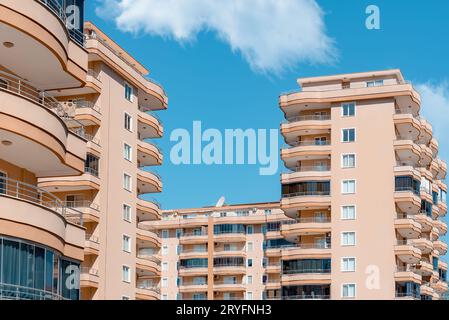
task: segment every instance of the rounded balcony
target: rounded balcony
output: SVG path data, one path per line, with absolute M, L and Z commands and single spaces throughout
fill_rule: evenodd
M 397 243 L 394 248 L 395 255 L 403 262 L 408 264 L 417 263 L 420 261 L 421 257 L 421 250 L 414 244 L 416 243 L 409 240 L 398 240 Z
M 161 165 L 163 161 L 163 155 L 161 149 L 157 146 L 155 144 L 139 140 L 138 139 L 137 146 L 137 156 L 138 162 L 140 166 L 154 166 Z
M 139 169 L 137 173 L 137 188 L 138 194 L 139 196 L 144 194 L 153 193 L 158 193 L 162 191 L 162 179 L 157 173 L 146 171 L 142 169 Z
M 158 138 L 162 137 L 163 133 L 163 129 L 161 121 L 154 115 L 149 113 L 138 112 L 138 135 L 141 140 L 151 138 Z

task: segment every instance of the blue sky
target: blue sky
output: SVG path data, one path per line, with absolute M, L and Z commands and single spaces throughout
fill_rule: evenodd
M 168 2 L 162 11 L 144 5 L 161 0 L 135 0 L 146 9 L 131 12 L 125 1 L 119 7 L 116 0 L 87 1 L 86 18 L 92 21 L 151 70 L 151 77 L 162 83 L 169 96 L 169 109 L 161 113 L 166 135 L 156 142 L 163 148 L 165 155 L 164 166 L 154 169 L 164 177 L 164 193 L 154 196 L 166 209 L 212 205 L 224 194 L 228 203 L 278 201 L 280 197 L 279 175 L 259 176 L 259 167 L 254 165 L 215 166 L 197 165 L 172 165 L 169 160 L 169 152 L 174 143 L 169 141 L 170 132 L 177 128 L 192 129 L 192 121 L 201 119 L 203 128 L 233 128 L 278 129 L 283 116 L 278 106 L 278 94 L 297 88 L 296 79 L 300 77 L 395 68 L 400 68 L 405 76 L 425 92 L 424 111 L 432 123 L 440 141 L 440 158 L 449 159 L 448 111 L 449 103 L 448 86 L 449 26 L 446 22 L 449 14 L 449 2 L 437 0 L 438 6 L 412 1 L 361 1 L 316 1 L 324 15 L 317 13 L 313 0 L 297 0 L 299 16 L 290 20 L 283 17 L 268 19 L 271 13 L 261 11 L 247 19 L 244 5 L 230 21 L 240 23 L 240 17 L 246 21 L 238 28 L 229 27 L 229 21 L 214 22 L 205 20 L 206 28 L 192 26 L 195 22 L 188 19 L 195 16 L 196 9 L 173 11 Z M 282 52 L 276 51 L 271 41 L 263 37 L 251 39 L 251 49 L 245 49 L 246 41 L 263 26 L 272 35 L 284 30 L 290 32 L 298 46 L 292 45 L 287 37 L 277 39 Z M 365 26 L 365 8 L 373 3 L 380 8 L 381 30 L 368 30 Z M 184 20 L 191 33 L 185 36 L 183 26 L 172 25 Z M 220 8 L 210 8 L 200 14 L 220 14 Z M 94 10 L 104 3 L 111 5 L 109 12 Z M 315 14 L 313 21 L 307 21 L 302 12 Z M 148 22 L 158 20 L 169 25 L 155 26 Z M 310 5 L 301 11 L 301 3 Z M 203 0 L 192 0 L 200 5 Z M 216 30 L 222 31 L 218 37 Z

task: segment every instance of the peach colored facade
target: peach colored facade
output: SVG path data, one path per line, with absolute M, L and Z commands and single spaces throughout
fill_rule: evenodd
M 280 260 L 271 258 L 266 255 L 266 244 L 268 240 L 282 238 L 280 231 L 281 223 L 292 220 L 285 216 L 279 207 L 279 203 L 254 203 L 256 204 L 227 205 L 220 207 L 209 207 L 163 211 L 161 220 L 152 222 L 151 226 L 161 235 L 161 299 L 170 300 L 180 299 L 185 300 L 201 299 L 216 300 L 226 300 L 261 299 L 265 297 L 266 288 L 279 286 Z M 268 276 L 275 274 L 278 279 L 277 284 L 267 282 Z
M 3 209 L 0 215 L 0 237 L 12 237 L 33 242 L 52 249 L 81 265 L 79 297 L 83 299 L 159 299 L 160 260 L 157 255 L 160 245 L 159 237 L 145 224 L 160 217 L 160 206 L 155 202 L 142 199 L 145 195 L 163 191 L 161 178 L 147 168 L 163 164 L 163 156 L 159 148 L 149 140 L 163 136 L 163 126 L 153 111 L 167 109 L 168 100 L 163 88 L 147 77 L 149 71 L 94 25 L 88 22 L 78 31 L 66 27 L 64 14 L 57 1 L 18 1 L 0 0 L 0 35 L 0 81 L 0 201 Z
M 432 126 L 420 116 L 420 96 L 410 83 L 404 80 L 400 70 L 381 71 L 298 79 L 302 90 L 280 96 L 280 106 L 286 117 L 280 128 L 287 145 L 281 152 L 282 159 L 289 171 L 281 176 L 282 190 L 281 209 L 298 223 L 282 226 L 282 234 L 297 246 L 281 252 L 283 259 L 295 260 L 291 265 L 302 266 L 305 259 L 325 259 L 325 268 L 312 267 L 309 271 L 301 267 L 282 274 L 283 298 L 319 297 L 335 299 L 437 299 L 447 289 L 446 264 L 438 258 L 446 253 L 447 245 L 439 238 L 447 232 L 447 225 L 442 219 L 447 213 L 445 180 L 447 167 L 438 157 L 438 144 L 432 133 Z

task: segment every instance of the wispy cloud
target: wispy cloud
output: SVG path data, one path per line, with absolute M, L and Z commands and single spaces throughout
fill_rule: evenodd
M 421 95 L 422 105 L 422 115 L 432 124 L 434 133 L 439 142 L 440 148 L 440 157 L 447 161 L 449 158 L 449 81 L 444 81 L 440 83 L 429 83 L 419 84 L 416 86 Z
M 239 52 L 249 64 L 252 69 L 259 72 L 265 72 L 278 74 L 301 63 L 327 64 L 333 62 L 337 56 L 333 41 L 326 33 L 324 21 L 324 13 L 315 0 L 98 0 L 101 4 L 96 13 L 104 18 L 114 19 L 118 27 L 123 31 L 137 33 L 142 32 L 175 40 L 181 43 L 193 42 L 201 31 L 211 31 L 216 33 L 219 38 L 229 44 L 234 52 Z

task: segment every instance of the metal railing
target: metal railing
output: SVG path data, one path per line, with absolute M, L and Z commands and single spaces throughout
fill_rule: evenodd
M 314 121 L 312 120 L 320 121 L 331 120 L 331 115 L 329 114 L 324 114 L 322 115 L 304 115 L 288 117 L 287 118 L 283 123 L 288 123 L 304 121 Z
M 285 296 L 281 297 L 281 300 L 326 300 L 330 299 L 330 295 L 322 295 L 308 294 L 305 294 L 301 295 L 297 295 Z
M 85 38 L 84 33 L 76 29 L 70 28 L 68 25 L 66 13 L 60 3 L 56 0 L 39 0 L 39 2 L 43 4 L 45 6 L 51 11 L 62 21 L 66 28 L 69 34 L 70 38 L 74 41 L 79 45 L 83 47 L 85 46 Z
M 141 254 L 140 251 L 137 255 L 137 258 L 153 262 L 157 265 L 160 266 L 161 262 L 161 260 L 153 255 Z
M 88 267 L 82 267 L 80 268 L 82 276 L 83 274 L 88 275 L 99 276 L 99 271 L 96 269 Z
M 85 240 L 98 244 L 99 244 L 99 237 L 91 234 L 87 234 L 86 232 L 85 236 Z
M 99 205 L 89 200 L 76 200 L 72 201 L 63 201 L 63 203 L 66 207 L 71 208 L 79 209 L 84 208 L 90 208 L 98 211 L 99 209 Z
M 0 177 L 0 196 L 5 196 L 26 201 L 38 205 L 45 207 L 61 215 L 72 222 L 82 225 L 82 213 L 73 208 L 67 207 L 59 198 L 43 189 L 36 187 L 36 186 L 6 177 Z
M 138 289 L 142 289 L 149 290 L 153 291 L 159 294 L 160 292 L 160 287 L 153 284 L 151 281 L 147 280 L 138 280 L 136 284 L 136 286 Z
M 146 141 L 149 139 L 142 139 L 144 140 L 140 140 L 156 148 L 160 154 L 163 154 L 163 149 L 161 147 L 154 143 L 150 141 Z
M 180 237 L 182 238 L 187 237 L 199 237 L 206 236 L 209 234 L 205 231 L 200 231 L 202 232 L 187 232 L 183 233 Z
M 282 194 L 282 197 L 285 198 L 297 197 L 312 196 L 330 196 L 330 191 L 300 191 L 302 192 L 297 192 Z
M 88 141 L 93 143 L 99 146 L 101 146 L 100 141 L 101 140 L 94 135 L 85 133 L 81 136 L 83 137 Z
M 293 249 L 291 250 L 298 249 L 331 249 L 331 244 L 329 239 L 329 242 L 321 243 L 302 243 L 296 244 L 296 243 L 281 245 L 280 246 L 266 247 L 266 249 L 271 249 L 286 250 Z
M 332 217 L 328 216 L 323 217 L 319 216 L 317 217 L 311 217 L 297 218 L 296 221 L 298 223 L 329 223 L 331 222 L 331 218 Z
M 155 205 L 160 209 L 162 208 L 161 204 L 154 198 L 145 198 L 145 199 L 141 197 L 138 197 L 138 199 L 144 201 L 152 203 Z
M 182 253 L 207 253 L 208 251 L 207 247 L 202 247 L 200 248 L 194 248 L 184 249 L 184 248 L 179 252 Z
M 319 140 L 306 140 L 302 141 L 295 141 L 288 144 L 294 147 L 303 146 L 329 146 L 331 145 L 331 141 L 329 140 L 323 140 L 325 141 Z
M 44 290 L 26 287 L 18 285 L 0 283 L 0 300 L 68 300 L 57 294 L 50 292 Z
M 223 280 L 221 281 L 214 281 L 214 285 L 244 285 L 246 284 L 242 281 L 233 280 L 225 281 L 227 280 Z
M 203 280 L 205 281 L 182 281 L 180 285 L 181 286 L 207 286 L 207 280 Z
M 304 268 L 301 268 L 297 269 L 292 269 L 288 270 L 284 269 L 282 273 L 285 275 L 300 274 L 326 274 L 331 273 L 331 269 L 329 268 L 318 268 L 312 269 L 314 268 L 308 269 Z
M 415 299 L 420 300 L 420 295 L 419 293 L 405 292 L 396 292 L 395 295 L 396 298 L 411 298 Z
M 100 106 L 96 105 L 94 102 L 85 100 L 76 100 L 72 101 L 65 101 L 60 103 L 67 107 L 72 108 L 78 109 L 87 108 L 91 109 L 99 113 L 101 113 L 101 109 Z
M 320 172 L 324 172 L 332 170 L 330 165 L 310 165 L 308 166 L 301 166 L 287 169 L 291 172 L 313 172 L 315 171 Z
M 85 167 L 84 172 L 92 175 L 96 177 L 100 176 L 99 175 L 98 172 L 99 171 L 93 168 L 87 167 Z
M 225 264 L 221 263 L 219 264 L 214 264 L 213 268 L 218 268 L 235 267 L 245 267 L 245 263 L 233 263 Z

